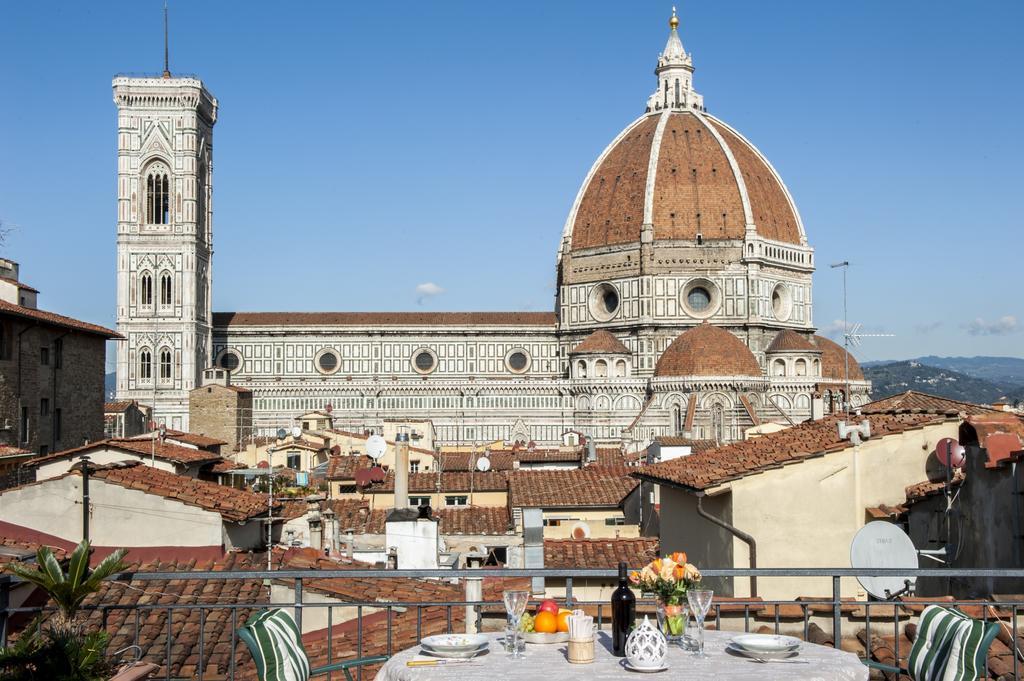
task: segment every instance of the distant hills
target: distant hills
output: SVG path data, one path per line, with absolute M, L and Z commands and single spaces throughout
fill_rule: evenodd
M 895 362 L 887 361 L 866 362 L 861 364 L 866 378 L 872 381 L 872 398 L 877 399 L 909 390 L 918 390 L 953 399 L 983 404 L 989 404 L 996 401 L 1008 401 L 1012 403 L 1024 401 L 1024 359 L 1008 357 L 946 357 L 928 356 L 912 360 Z

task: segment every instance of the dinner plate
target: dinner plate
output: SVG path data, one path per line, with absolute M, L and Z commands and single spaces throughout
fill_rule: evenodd
M 489 653 L 489 644 L 484 645 L 474 649 L 469 650 L 451 651 L 440 651 L 421 645 L 421 654 L 431 657 L 450 659 L 469 659 Z
M 639 667 L 631 665 L 627 660 L 623 660 L 622 664 L 627 670 L 640 673 L 656 673 L 668 670 L 669 666 L 666 663 L 659 667 Z
M 801 641 L 794 637 L 778 635 L 756 634 L 745 634 L 732 637 L 731 642 L 735 647 L 752 652 L 762 653 L 775 652 L 773 653 L 792 651 L 799 647 Z
M 787 659 L 798 655 L 799 651 L 795 649 L 771 652 L 761 652 L 744 649 L 739 647 L 734 644 L 730 643 L 725 650 L 744 657 L 753 658 L 757 658 L 766 660 L 771 659 Z
M 488 644 L 488 639 L 485 635 L 477 634 L 444 634 L 425 637 L 420 642 L 422 646 L 436 652 L 467 652 L 474 651 Z
M 547 633 L 531 632 L 521 634 L 524 640 L 528 644 L 555 644 L 568 642 L 569 638 L 568 632 Z

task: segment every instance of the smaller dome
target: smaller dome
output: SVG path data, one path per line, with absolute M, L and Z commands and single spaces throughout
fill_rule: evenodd
M 672 342 L 658 360 L 654 373 L 654 377 L 719 376 L 744 376 L 763 377 L 763 372 L 756 358 L 746 345 L 732 333 L 705 322 L 681 334 Z
M 807 337 L 792 330 L 788 329 L 784 329 L 777 334 L 765 352 L 769 354 L 784 352 L 818 352 L 818 349 L 811 344 Z
M 846 351 L 842 346 L 831 340 L 819 335 L 815 335 L 814 340 L 818 348 L 822 353 L 822 365 L 821 374 L 823 378 L 839 381 L 845 381 L 845 359 Z M 864 381 L 865 377 L 859 365 L 852 354 L 849 354 L 849 381 Z
M 588 336 L 570 351 L 570 355 L 589 354 L 631 354 L 629 349 L 617 338 L 611 332 L 604 330 L 598 330 Z

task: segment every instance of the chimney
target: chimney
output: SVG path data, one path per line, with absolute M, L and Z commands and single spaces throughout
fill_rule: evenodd
M 322 519 L 318 512 L 310 516 L 308 520 L 310 541 L 310 547 L 318 551 L 322 550 L 323 544 L 323 534 Z
M 408 509 L 409 475 L 409 433 L 397 433 L 395 437 L 396 452 L 395 469 L 394 509 Z
M 540 569 L 544 567 L 544 538 L 543 515 L 542 508 L 523 508 L 522 513 L 524 556 L 524 569 Z M 531 586 L 533 594 L 543 594 L 545 590 L 544 577 L 533 577 Z
M 327 539 L 325 543 L 331 555 L 336 555 L 339 549 L 339 539 L 336 513 L 329 507 L 321 513 L 324 523 L 324 530 L 327 534 Z
M 346 557 L 350 560 L 354 560 L 354 534 L 352 530 L 348 530 L 346 537 Z

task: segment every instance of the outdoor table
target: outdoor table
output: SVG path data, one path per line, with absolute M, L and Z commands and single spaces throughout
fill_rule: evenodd
M 761 663 L 726 651 L 727 644 L 738 632 L 707 631 L 705 637 L 705 651 L 709 657 L 701 659 L 675 645 L 670 645 L 667 661 L 668 671 L 661 673 L 643 673 L 628 671 L 623 665 L 624 658 L 612 656 L 610 634 L 600 631 L 595 646 L 595 661 L 590 664 L 570 664 L 566 658 L 567 644 L 527 645 L 524 659 L 512 659 L 504 652 L 503 634 L 490 635 L 490 652 L 467 664 L 427 667 L 408 667 L 405 663 L 421 651 L 419 645 L 396 654 L 377 672 L 376 681 L 486 681 L 513 680 L 534 681 L 546 679 L 600 681 L 604 679 L 634 679 L 640 681 L 646 676 L 665 679 L 736 680 L 764 681 L 770 679 L 791 679 L 821 681 L 866 681 L 870 675 L 867 669 L 854 654 L 806 642 L 802 643 L 798 655 L 791 659 L 804 661 L 808 664 L 776 662 Z

